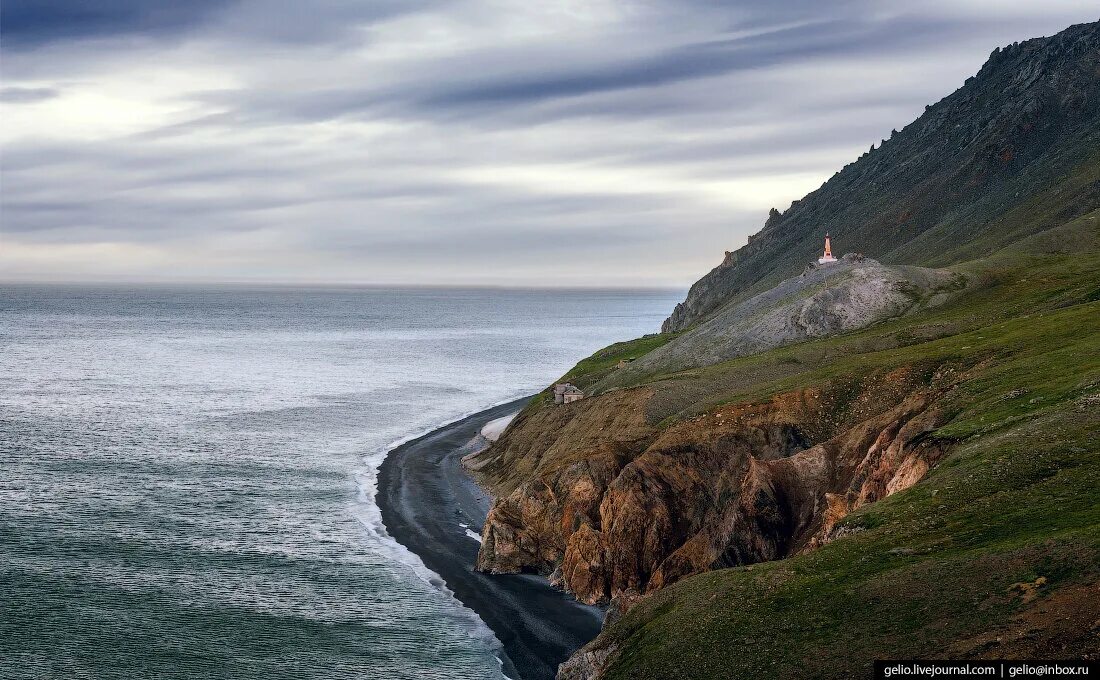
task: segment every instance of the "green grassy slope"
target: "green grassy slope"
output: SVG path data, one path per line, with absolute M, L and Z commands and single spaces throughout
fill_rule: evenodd
M 668 378 L 680 381 L 695 381 L 702 376 L 710 376 L 710 385 L 690 385 L 679 392 L 725 394 L 735 389 L 734 383 L 760 384 L 762 376 L 806 373 L 806 365 L 818 364 L 813 351 L 833 360 L 839 354 L 864 353 L 869 343 L 880 348 L 915 342 L 933 335 L 951 334 L 1013 316 L 1018 305 L 1041 304 L 1050 286 L 1021 285 L 1014 290 L 999 289 L 990 293 L 992 287 L 1035 267 L 1035 276 L 1063 278 L 1062 288 L 1072 287 L 1081 281 L 1079 273 L 1089 268 L 1091 260 L 1075 256 L 1096 250 L 1097 203 L 1078 199 L 1084 194 L 1100 192 L 1100 154 L 1093 154 L 1091 160 L 1065 174 L 1058 186 L 1046 188 L 999 217 L 995 224 L 995 236 L 955 244 L 942 255 L 956 262 L 949 268 L 963 275 L 971 290 L 964 304 L 952 306 L 947 316 L 940 310 L 919 317 L 901 319 L 802 348 L 762 354 L 740 360 L 741 372 L 724 365 L 668 376 L 634 370 L 617 374 L 612 365 L 598 373 L 590 369 L 591 357 L 569 374 L 580 373 L 594 393 Z M 645 339 L 652 349 L 672 339 L 672 333 Z M 959 262 L 962 253 L 970 253 L 981 259 Z M 786 361 L 786 366 L 768 366 L 769 361 Z M 718 378 L 725 373 L 733 377 L 724 384 Z M 696 329 L 689 329 L 676 334 L 690 336 Z M 729 303 L 735 305 L 743 301 L 741 295 Z M 996 244 L 993 255 L 983 255 Z M 1072 253 L 1075 257 L 1057 258 Z M 673 408 L 661 417 L 676 412 Z
M 600 350 L 582 360 L 558 382 L 570 382 L 583 389 L 588 388 L 616 370 L 619 360 L 632 361 L 668 343 L 677 334 L 671 333 L 649 335 L 638 339 L 616 343 Z
M 656 423 L 703 412 L 718 404 L 761 398 L 797 387 L 852 380 L 904 366 L 959 372 L 963 378 L 944 404 L 952 419 L 935 434 L 959 442 L 949 456 L 914 487 L 857 511 L 841 522 L 843 537 L 811 553 L 781 561 L 707 573 L 686 580 L 646 598 L 596 642 L 618 648 L 607 673 L 613 678 L 829 677 L 866 675 L 874 658 L 989 656 L 1071 657 L 1100 652 L 1094 602 L 1100 600 L 1100 210 L 1017 242 L 991 257 L 957 267 L 972 280 L 968 292 L 946 306 L 842 336 L 810 342 L 683 373 L 646 378 L 655 393 L 648 416 Z
M 624 649 L 609 671 L 608 678 L 839 677 L 868 676 L 873 659 L 972 656 L 991 651 L 993 656 L 1028 656 L 1028 649 L 1011 644 L 1019 616 L 1035 610 L 1021 584 L 1036 584 L 1039 603 L 1067 588 L 1076 597 L 1100 594 L 1100 506 L 1096 491 L 1100 476 L 1099 406 L 1055 408 L 1012 428 L 966 443 L 918 486 L 854 513 L 845 524 L 860 531 L 801 557 L 744 568 L 712 572 L 686 580 L 647 599 L 607 634 Z M 1055 656 L 1070 657 L 1098 650 L 1095 633 L 1084 627 L 1068 636 Z M 981 637 L 1009 639 L 1007 646 L 982 646 Z M 1045 637 L 1043 621 L 1037 621 L 1025 634 Z
M 616 371 L 618 362 L 622 360 L 631 361 L 665 344 L 675 337 L 675 333 L 647 335 L 641 338 L 619 342 L 603 348 L 582 360 L 554 383 L 568 382 L 575 385 L 590 395 L 593 386 Z M 549 386 L 531 399 L 517 417 L 520 420 L 536 411 L 553 405 L 553 386 Z

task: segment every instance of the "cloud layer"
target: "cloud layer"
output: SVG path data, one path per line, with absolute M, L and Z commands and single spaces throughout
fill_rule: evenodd
M 507 1 L 354 1 L 164 0 L 7 0 L 2 4 L 3 107 L 0 278 L 51 280 L 107 279 L 542 285 L 685 285 L 758 230 L 770 206 L 784 207 L 974 73 L 994 47 L 1095 19 L 1092 2 L 928 2 L 918 9 L 873 2 L 715 2 L 655 0 L 530 3 Z

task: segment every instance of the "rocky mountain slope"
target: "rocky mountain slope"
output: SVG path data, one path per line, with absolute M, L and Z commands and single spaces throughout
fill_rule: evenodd
M 895 406 L 845 429 L 846 407 L 811 422 L 840 421 L 841 432 L 788 457 L 754 459 L 742 468 L 738 500 L 692 493 L 700 518 L 724 505 L 728 524 L 718 520 L 663 561 L 641 598 L 631 597 L 596 639 L 563 666 L 559 678 L 866 677 L 875 658 L 1100 658 L 1100 625 L 1094 606 L 1100 590 L 1100 209 L 1055 231 L 1028 255 L 1005 253 L 969 271 L 989 284 L 934 312 L 850 335 L 729 362 L 710 370 L 726 374 L 687 378 L 701 387 L 761 378 L 726 397 L 732 404 L 710 408 L 694 421 L 716 433 L 734 412 L 790 399 L 800 384 L 811 394 L 854 394 L 858 403 Z M 729 546 L 720 558 L 734 568 L 704 571 L 717 546 Z M 801 362 L 787 378 L 759 368 L 785 367 L 791 357 Z M 692 575 L 669 584 L 664 575 L 681 569 Z M 883 349 L 886 339 L 901 335 L 907 345 Z M 644 486 L 651 505 L 668 498 Z M 606 500 L 599 519 L 615 514 Z M 740 424 L 735 429 L 740 437 L 753 431 Z M 789 559 L 759 561 L 770 553 Z M 813 360 L 828 350 L 829 363 Z M 702 466 L 699 477 L 715 474 Z
M 562 669 L 562 678 L 852 677 L 866 675 L 873 658 L 972 657 L 1039 654 L 1071 658 L 1100 652 L 1100 630 L 1090 603 L 1100 590 L 1100 208 L 1086 215 L 963 268 L 972 285 L 944 305 L 861 329 L 650 379 L 562 407 L 537 398 L 495 446 L 476 460 L 499 494 L 485 529 L 479 567 L 488 571 L 541 570 L 586 601 L 612 601 L 605 631 Z
M 746 300 L 725 306 L 705 321 L 617 372 L 597 390 L 637 381 L 641 376 L 707 365 L 793 343 L 853 330 L 942 303 L 965 286 L 965 277 L 955 272 L 910 266 L 888 266 L 856 254 L 848 254 L 836 262 L 823 266 L 811 264 L 800 274 Z
M 884 262 L 941 266 L 984 256 L 1014 241 L 1080 214 L 1100 200 L 1100 186 L 1077 186 L 1060 197 L 1059 211 L 1022 224 L 1005 224 L 1003 217 L 1039 193 L 1059 185 L 1066 172 L 1085 160 L 1100 142 L 1100 23 L 1076 25 L 1054 36 L 1029 40 L 994 51 L 985 65 L 957 91 L 927 108 L 923 115 L 838 172 L 821 187 L 781 212 L 773 210 L 762 230 L 698 282 L 664 324 L 663 332 L 676 332 L 699 323 L 730 302 L 765 289 L 800 272 L 805 263 L 818 254 L 824 233 L 830 232 L 837 251 L 856 250 Z
M 1100 138 L 1080 122 L 1097 118 L 1100 53 L 1097 24 L 996 52 L 977 79 L 927 112 L 949 139 L 969 110 L 986 123 L 956 139 L 961 148 L 938 171 L 917 144 L 879 167 L 873 153 L 841 172 L 854 183 L 893 184 L 851 192 L 843 208 L 815 193 L 773 219 L 759 236 L 693 288 L 697 305 L 680 308 L 678 330 L 611 346 L 582 361 L 566 377 L 589 395 L 579 402 L 555 406 L 548 391 L 534 398 L 492 447 L 465 461 L 496 497 L 483 531 L 477 568 L 490 572 L 539 571 L 586 602 L 611 602 L 605 631 L 560 669 L 562 678 L 850 677 L 867 675 L 873 658 L 1002 657 L 1048 649 L 1050 658 L 1100 654 L 1100 626 L 1088 604 L 1100 590 L 1100 170 Z M 842 246 L 843 222 L 887 262 L 948 263 L 940 270 L 850 257 L 826 271 L 806 267 L 819 245 L 822 220 L 833 220 L 834 245 Z M 988 159 L 972 147 L 1011 119 L 1021 122 L 1013 154 Z M 867 215 L 889 215 L 902 184 L 918 186 L 922 171 L 931 173 L 922 195 L 910 195 L 906 228 Z

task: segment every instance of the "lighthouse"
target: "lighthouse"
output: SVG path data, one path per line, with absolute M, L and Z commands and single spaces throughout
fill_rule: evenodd
M 836 258 L 832 255 L 831 248 L 831 241 L 830 236 L 827 232 L 825 236 L 823 255 L 817 260 L 819 264 L 826 264 L 836 262 Z

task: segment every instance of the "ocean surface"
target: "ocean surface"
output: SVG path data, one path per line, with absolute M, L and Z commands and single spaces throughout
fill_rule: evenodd
M 391 446 L 482 408 L 536 392 L 600 346 L 656 331 L 681 292 L 322 288 L 38 286 L 4 285 L 0 287 L 0 678 L 500 678 L 499 643 L 475 614 L 461 605 L 417 558 L 387 536 L 374 500 L 377 467 Z

